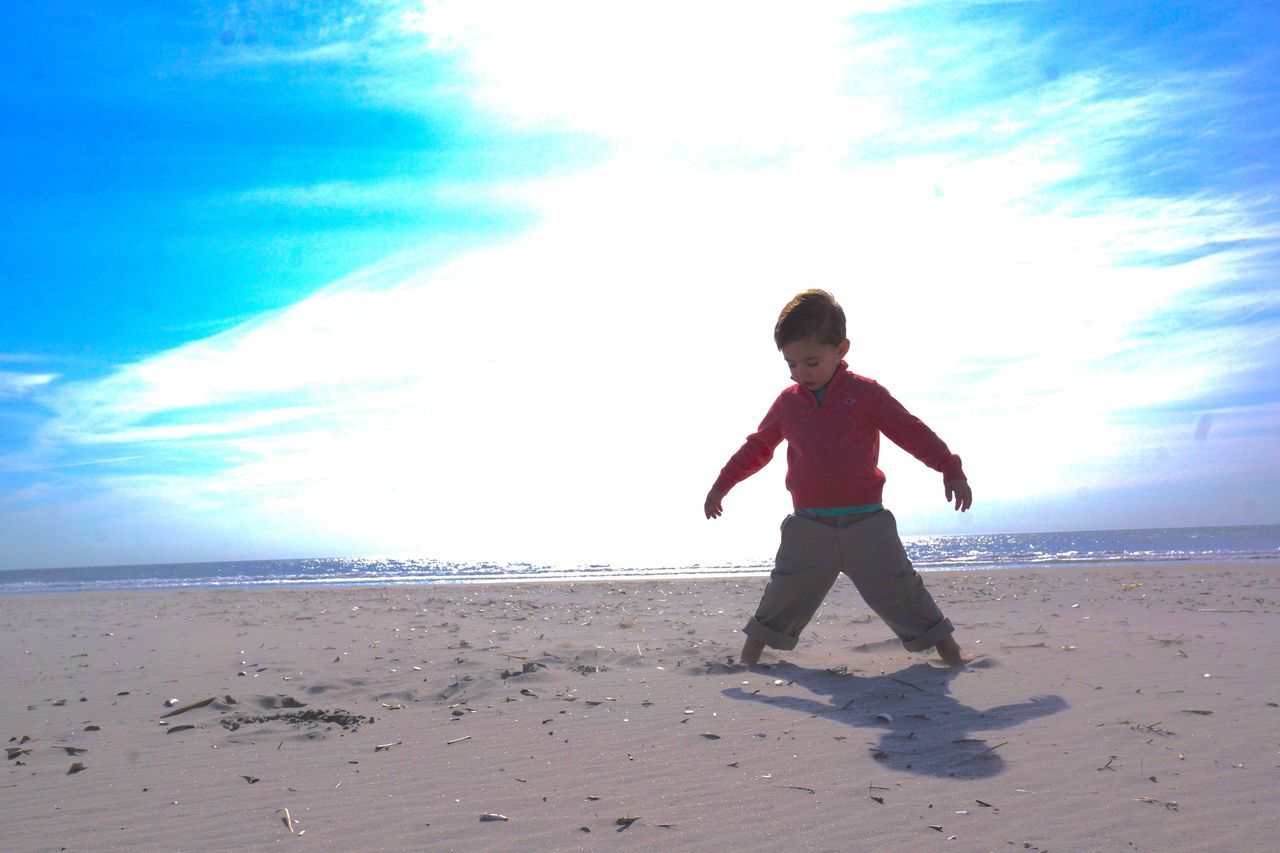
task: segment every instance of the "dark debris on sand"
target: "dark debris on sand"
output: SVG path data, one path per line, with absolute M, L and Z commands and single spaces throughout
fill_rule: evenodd
M 520 671 L 516 671 L 504 669 L 500 677 L 505 680 L 534 672 L 539 669 L 546 668 L 546 665 L 540 662 L 535 662 L 531 661 L 523 664 Z
M 321 709 L 309 709 L 303 710 L 253 716 L 242 716 L 224 717 L 218 722 L 232 732 L 244 725 L 251 725 L 277 721 L 300 727 L 313 728 L 323 725 L 336 725 L 348 731 L 356 731 L 361 725 L 375 723 L 374 717 L 356 714 L 340 709 L 329 710 Z

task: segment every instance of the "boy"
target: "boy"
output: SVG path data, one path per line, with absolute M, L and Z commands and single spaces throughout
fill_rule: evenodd
M 935 647 L 947 665 L 959 667 L 978 659 L 960 648 L 953 636 L 953 625 L 941 612 L 905 554 L 892 514 L 880 504 L 885 477 L 877 466 L 881 432 L 944 477 L 945 495 L 962 513 L 972 505 L 972 494 L 958 457 L 921 421 L 913 416 L 878 383 L 850 372 L 843 359 L 849 350 L 844 311 L 829 293 L 812 288 L 797 295 L 782 309 L 773 335 L 796 383 L 777 397 L 758 429 L 728 461 L 705 499 L 704 511 L 708 520 L 721 516 L 723 497 L 733 486 L 765 467 L 782 439 L 788 440 L 786 484 L 796 511 L 784 520 L 776 564 L 755 615 L 746 626 L 741 662 L 755 665 L 765 645 L 790 650 L 842 571 L 849 576 L 866 602 L 913 652 Z

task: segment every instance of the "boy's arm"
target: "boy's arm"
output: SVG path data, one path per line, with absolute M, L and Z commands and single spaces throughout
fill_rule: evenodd
M 708 519 L 718 517 L 723 513 L 722 502 L 723 498 L 733 486 L 762 469 L 771 460 L 774 450 L 783 438 L 778 410 L 780 402 L 776 401 L 765 416 L 756 432 L 747 437 L 746 441 L 724 466 L 704 501 L 704 513 Z
M 950 502 L 954 501 L 956 511 L 966 511 L 972 504 L 972 492 L 963 469 L 960 457 L 950 451 L 945 442 L 917 417 L 913 415 L 882 386 L 876 386 L 879 393 L 876 408 L 880 431 L 900 447 L 910 453 L 926 465 L 943 474 L 946 499 Z

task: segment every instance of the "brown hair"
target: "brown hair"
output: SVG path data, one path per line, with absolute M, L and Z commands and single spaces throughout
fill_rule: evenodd
M 798 340 L 813 338 L 824 344 L 838 345 L 846 339 L 846 318 L 843 310 L 830 293 L 819 289 L 810 289 L 797 294 L 781 311 L 774 330 L 775 345 L 779 348 Z

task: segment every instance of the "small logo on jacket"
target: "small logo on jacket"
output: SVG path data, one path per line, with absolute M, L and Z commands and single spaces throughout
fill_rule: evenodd
M 856 401 L 854 399 L 846 398 L 844 402 L 846 406 L 850 406 L 855 405 Z

